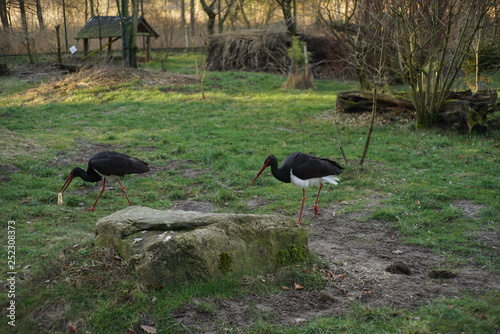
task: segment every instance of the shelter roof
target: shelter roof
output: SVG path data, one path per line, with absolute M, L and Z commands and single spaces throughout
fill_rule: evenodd
M 117 16 L 93 16 L 77 34 L 75 39 L 91 39 L 106 38 L 121 37 L 121 17 Z M 138 19 L 137 36 L 146 36 L 159 37 L 159 35 L 146 21 L 143 16 L 139 16 Z

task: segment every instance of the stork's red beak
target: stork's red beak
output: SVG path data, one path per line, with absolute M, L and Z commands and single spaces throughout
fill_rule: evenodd
M 72 181 L 74 177 L 73 173 L 72 175 L 71 173 L 70 175 L 64 184 L 59 192 L 59 193 L 63 193 L 65 191 Z
M 269 165 L 270 164 L 266 161 L 263 165 L 260 170 L 256 176 L 251 182 L 248 186 L 251 186 L 256 180 L 263 172 Z

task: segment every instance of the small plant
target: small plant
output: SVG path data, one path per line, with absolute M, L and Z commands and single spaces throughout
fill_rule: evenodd
M 292 72 L 296 72 L 300 68 L 304 66 L 304 65 L 310 57 L 310 52 L 305 52 L 303 51 L 307 44 L 307 43 L 300 40 L 298 36 L 291 36 L 292 42 L 290 47 L 287 52 L 287 55 L 291 61 L 291 67 Z
M 291 62 L 290 68 L 287 80 L 284 85 L 285 88 L 302 89 L 314 89 L 315 87 L 312 74 L 310 71 L 308 62 L 311 56 L 309 52 L 307 52 L 307 47 L 305 42 L 299 40 L 299 36 L 292 36 L 292 41 L 291 46 L 288 50 L 287 54 Z

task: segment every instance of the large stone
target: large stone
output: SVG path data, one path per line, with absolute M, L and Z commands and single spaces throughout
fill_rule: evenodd
M 132 206 L 102 218 L 98 222 L 95 229 L 96 234 L 95 246 L 110 247 L 116 250 L 122 258 L 134 264 L 137 272 L 143 282 L 154 285 L 188 280 L 213 279 L 230 273 L 237 274 L 253 274 L 270 272 L 280 266 L 298 263 L 306 259 L 309 254 L 306 231 L 295 223 L 292 218 L 275 215 L 259 215 L 206 213 L 190 211 L 164 210 L 156 210 L 144 207 Z

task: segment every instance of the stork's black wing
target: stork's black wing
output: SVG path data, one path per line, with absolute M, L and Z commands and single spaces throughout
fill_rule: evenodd
M 103 151 L 92 156 L 89 161 L 89 166 L 101 174 L 107 176 L 113 175 L 118 176 L 123 176 L 127 174 L 138 174 L 146 172 L 150 170 L 147 163 L 139 159 L 127 155 L 112 151 Z
M 290 155 L 284 160 L 282 165 L 286 164 L 290 166 L 293 170 L 293 174 L 299 178 L 304 180 L 314 178 L 322 177 L 332 175 L 338 175 L 342 173 L 343 169 L 337 162 L 327 159 L 323 158 L 319 158 L 303 153 L 297 152 Z

